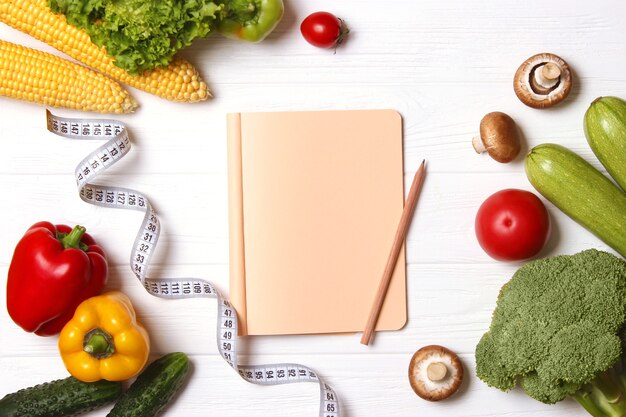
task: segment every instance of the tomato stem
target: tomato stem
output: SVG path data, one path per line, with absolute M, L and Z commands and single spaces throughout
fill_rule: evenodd
M 348 28 L 343 19 L 339 18 L 336 18 L 339 20 L 340 24 L 340 31 L 339 36 L 338 36 L 334 46 L 334 54 L 336 54 L 337 47 L 342 44 L 345 38 L 350 32 L 349 28 Z

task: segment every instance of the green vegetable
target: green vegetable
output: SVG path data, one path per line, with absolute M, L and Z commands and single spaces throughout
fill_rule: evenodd
M 626 101 L 616 97 L 600 97 L 592 102 L 584 117 L 584 129 L 587 140 L 595 155 L 622 189 L 626 191 Z
M 477 376 L 489 385 L 504 391 L 512 389 L 518 382 L 528 395 L 542 402 L 551 404 L 572 396 L 594 417 L 621 417 L 626 415 L 626 373 L 623 368 L 624 351 L 623 347 L 626 304 L 626 262 L 612 254 L 591 249 L 571 256 L 559 256 L 530 262 L 521 267 L 501 290 L 488 332 L 483 335 L 476 349 Z
M 73 416 L 87 412 L 113 401 L 120 396 L 122 389 L 121 383 L 103 380 L 92 383 L 84 383 L 72 377 L 45 383 L 9 394 L 0 400 L 0 417 L 56 417 Z
M 554 144 L 542 144 L 533 148 L 527 156 L 525 162 L 526 174 L 532 185 L 544 196 L 570 217 L 589 230 L 622 255 L 626 257 L 626 234 L 624 230 L 626 226 L 626 195 L 606 177 L 582 158 L 573 152 L 562 146 Z
M 48 0 L 52 11 L 65 14 L 69 23 L 85 30 L 90 36 L 92 41 L 99 46 L 106 48 L 108 54 L 114 58 L 114 64 L 133 74 L 138 74 L 153 68 L 167 65 L 177 51 L 191 44 L 194 39 L 208 36 L 215 26 L 223 6 L 210 0 L 162 0 L 156 1 L 134 0 Z
M 258 42 L 262 40 L 275 28 L 282 18 L 284 10 L 283 0 L 228 0 L 225 4 L 225 17 L 221 19 L 218 25 L 218 31 L 226 37 L 252 42 Z
M 179 351 L 164 356 L 150 364 L 139 376 L 136 380 L 117 402 L 106 417 L 152 417 L 158 415 L 182 386 L 189 369 L 189 362 L 187 356 Z

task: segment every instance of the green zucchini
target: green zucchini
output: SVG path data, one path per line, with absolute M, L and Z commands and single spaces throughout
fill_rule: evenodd
M 104 380 L 92 383 L 86 383 L 71 377 L 50 382 L 23 389 L 7 395 L 0 400 L 0 417 L 56 417 L 73 416 L 93 410 L 118 398 L 123 390 L 120 382 L 112 382 Z
M 177 391 L 181 388 L 189 369 L 189 362 L 187 356 L 179 351 L 168 354 L 153 362 L 138 376 L 136 380 L 117 402 L 106 417 L 152 417 L 158 415 L 165 407 Z
M 533 148 L 525 158 L 525 168 L 527 177 L 535 189 L 567 215 L 586 228 L 626 258 L 626 195 L 605 176 L 577 154 L 558 144 L 542 144 Z
M 592 102 L 584 117 L 584 127 L 585 135 L 590 146 L 596 156 L 609 173 L 622 189 L 626 191 L 626 101 L 616 97 L 600 97 Z

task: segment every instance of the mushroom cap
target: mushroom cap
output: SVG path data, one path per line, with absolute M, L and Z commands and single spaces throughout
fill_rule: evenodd
M 507 163 L 515 159 L 520 152 L 521 148 L 521 142 L 519 133 L 516 125 L 513 119 L 507 114 L 500 112 L 491 112 L 484 116 L 480 123 L 480 140 L 484 148 L 493 159 L 501 163 Z
M 563 101 L 570 93 L 573 81 L 571 71 L 567 63 L 561 58 L 556 55 L 549 53 L 541 53 L 528 58 L 517 70 L 514 77 L 514 89 L 517 96 L 523 103 L 530 107 L 540 109 L 551 107 Z M 548 63 L 547 71 L 548 78 L 555 76 L 559 78 L 554 78 L 552 83 L 546 87 L 539 84 L 536 80 L 536 72 L 541 70 Z
M 444 347 L 439 345 L 431 345 L 423 347 L 416 351 L 411 360 L 408 373 L 411 386 L 415 393 L 422 398 L 429 401 L 438 401 L 447 398 L 456 392 L 460 387 L 463 377 L 463 367 L 459 358 L 455 353 Z M 441 372 L 441 365 L 445 366 L 447 372 Z M 435 365 L 438 369 L 431 368 L 429 373 L 429 365 Z M 436 380 L 431 380 L 428 376 L 432 377 L 436 375 Z

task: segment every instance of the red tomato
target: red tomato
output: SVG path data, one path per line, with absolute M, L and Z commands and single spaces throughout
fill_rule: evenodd
M 477 213 L 475 223 L 476 236 L 483 250 L 494 259 L 511 261 L 529 258 L 535 255 L 542 249 L 548 238 L 550 227 L 549 215 L 544 205 L 536 195 L 527 191 L 515 189 L 506 189 L 495 193 L 484 201 Z
M 302 21 L 300 28 L 302 34 L 306 41 L 317 47 L 324 48 L 331 48 L 339 45 L 345 36 L 349 32 L 343 23 L 343 21 L 332 14 L 327 12 L 320 11 L 311 14 Z

